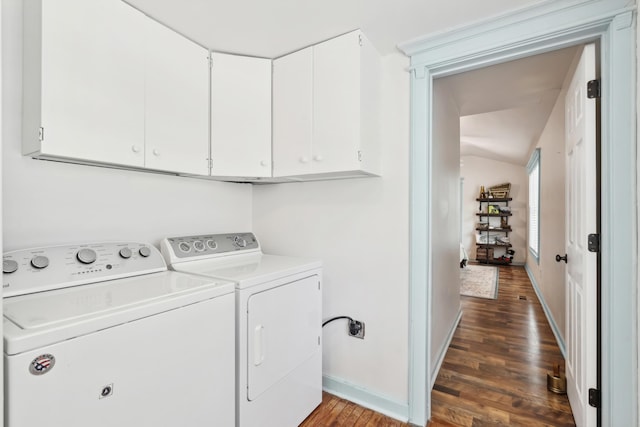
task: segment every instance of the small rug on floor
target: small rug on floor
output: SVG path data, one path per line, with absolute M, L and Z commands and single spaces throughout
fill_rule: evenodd
M 460 276 L 461 280 L 460 289 L 460 295 L 489 299 L 496 299 L 498 294 L 498 267 L 481 265 L 467 265 L 467 267 L 460 269 Z

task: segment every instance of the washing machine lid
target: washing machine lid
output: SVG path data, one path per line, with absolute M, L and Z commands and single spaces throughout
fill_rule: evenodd
M 233 281 L 238 289 L 245 289 L 253 286 L 311 270 L 321 268 L 322 264 L 320 260 L 255 253 L 245 255 L 229 256 L 224 258 L 208 259 L 175 263 L 170 266 L 175 270 Z
M 3 300 L 4 322 L 4 338 L 5 354 L 15 354 L 79 336 L 117 325 L 182 307 L 233 292 L 234 284 L 228 281 L 201 277 L 172 271 L 156 273 L 57 290 L 7 298 Z

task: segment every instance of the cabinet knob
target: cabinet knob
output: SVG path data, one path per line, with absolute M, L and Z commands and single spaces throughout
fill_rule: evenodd
M 261 162 L 260 160 L 260 165 L 263 166 L 268 166 L 269 162 L 264 160 L 262 160 Z
M 316 161 L 320 162 L 324 160 L 323 156 L 318 154 L 319 155 L 315 155 L 314 154 L 313 159 Z
M 153 155 L 157 157 L 160 156 L 160 151 L 157 149 L 153 149 L 152 154 L 153 152 Z
M 136 145 L 133 145 L 131 148 L 134 153 L 139 153 L 140 151 L 140 147 Z
M 303 157 L 300 157 L 299 162 L 305 164 L 303 163 L 307 163 L 309 162 L 309 158 L 305 156 L 301 156 Z

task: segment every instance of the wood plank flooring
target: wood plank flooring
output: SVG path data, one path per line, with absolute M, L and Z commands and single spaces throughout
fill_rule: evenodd
M 524 268 L 511 266 L 499 268 L 499 291 L 497 301 L 462 296 L 463 317 L 455 333 L 432 392 L 432 418 L 429 426 L 538 426 L 575 426 L 567 397 L 549 392 L 546 387 L 546 373 L 552 369 L 555 362 L 564 366 L 562 355 Z
M 376 427 L 380 426 L 389 427 L 396 427 L 409 426 L 407 424 L 368 409 L 351 402 L 330 394 L 323 392 L 323 399 L 321 404 L 299 427 L 312 427 L 316 426 L 329 427 L 345 426 L 354 427 Z
M 504 267 L 500 269 L 498 300 L 488 300 L 462 296 L 463 317 L 455 333 L 432 392 L 432 418 L 428 425 L 432 427 L 529 426 L 575 426 L 567 397 L 549 392 L 546 388 L 546 373 L 552 369 L 554 363 L 563 363 L 562 356 L 526 273 L 522 267 Z M 408 425 L 324 392 L 322 404 L 302 423 L 301 427 L 328 426 L 390 426 L 395 427 Z

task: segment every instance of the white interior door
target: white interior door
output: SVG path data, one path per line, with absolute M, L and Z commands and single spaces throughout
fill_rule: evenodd
M 568 257 L 566 282 L 567 286 L 566 335 L 567 352 L 566 369 L 568 395 L 577 426 L 596 426 L 597 410 L 588 403 L 589 388 L 597 388 L 597 253 L 589 252 L 587 243 L 589 234 L 597 233 L 596 164 L 596 100 L 587 98 L 587 82 L 596 78 L 595 46 L 591 44 L 585 47 L 565 98 L 566 124 L 567 176 L 566 211 L 567 253 Z

